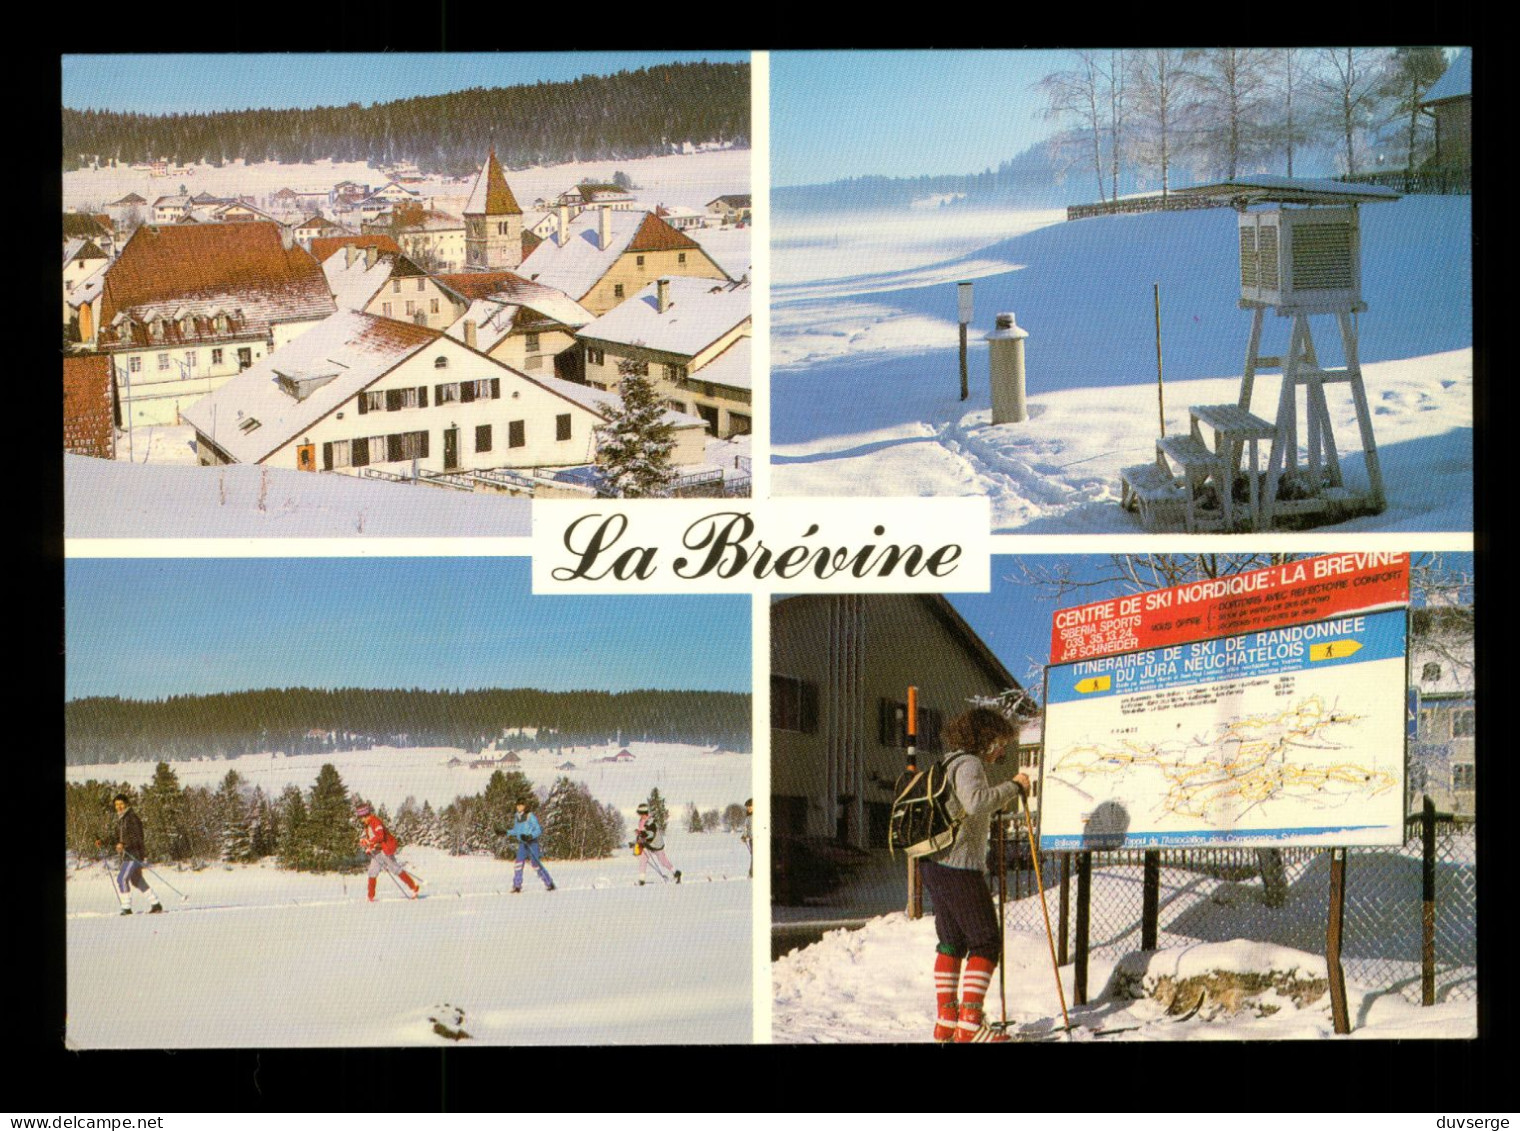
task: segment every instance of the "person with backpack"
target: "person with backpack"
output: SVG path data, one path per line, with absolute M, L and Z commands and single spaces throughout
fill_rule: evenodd
M 639 804 L 637 808 L 638 818 L 633 846 L 635 853 L 639 858 L 639 885 L 643 887 L 650 856 L 657 861 L 657 871 L 664 870 L 661 874 L 670 873 L 677 884 L 681 883 L 682 871 L 674 869 L 664 850 L 663 832 L 647 802 Z
M 144 829 L 141 819 L 124 793 L 119 793 L 112 799 L 118 822 L 116 849 L 121 856 L 121 864 L 116 880 L 121 915 L 132 915 L 130 888 L 134 887 L 146 894 L 150 900 L 149 914 L 163 913 L 164 909 L 159 898 L 143 877 L 143 866 L 146 858 Z
M 986 879 L 988 843 L 994 815 L 1011 807 L 1017 798 L 1028 795 L 1030 780 L 1022 771 L 1009 781 L 994 785 L 988 782 L 986 766 L 1002 762 L 1007 744 L 1017 738 L 1017 728 L 997 712 L 979 706 L 954 717 L 943 728 L 944 745 L 950 750 L 940 761 L 950 788 L 946 806 L 956 827 L 952 844 L 919 858 L 920 877 L 933 902 L 938 943 L 934 967 L 937 1013 L 933 1034 L 937 1042 L 1009 1041 L 1007 1034 L 989 1028 L 984 1018 L 984 1002 L 1002 950 L 1003 932 Z
M 541 849 L 539 839 L 542 834 L 542 828 L 535 814 L 530 811 L 529 804 L 526 800 L 517 800 L 515 822 L 507 832 L 508 836 L 517 838 L 516 859 L 512 891 L 513 895 L 521 893 L 525 862 L 530 863 L 543 882 L 547 891 L 557 890 L 555 884 L 540 859 Z
M 382 871 L 390 872 L 406 884 L 416 898 L 419 892 L 419 883 L 404 870 L 395 858 L 398 847 L 397 839 L 384 825 L 368 804 L 361 804 L 355 810 L 355 815 L 362 823 L 363 827 L 359 842 L 361 849 L 370 856 L 367 887 L 368 901 L 375 902 L 377 878 Z

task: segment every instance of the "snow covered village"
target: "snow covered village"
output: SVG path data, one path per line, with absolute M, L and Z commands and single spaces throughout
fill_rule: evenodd
M 749 63 L 692 62 L 618 71 L 594 81 L 452 92 L 415 103 L 308 109 L 301 124 L 250 111 L 199 114 L 192 125 L 92 108 L 65 109 L 64 233 L 65 451 L 70 536 L 241 533 L 280 536 L 521 532 L 531 497 L 747 495 L 750 427 Z M 654 98 L 668 117 L 660 134 L 638 117 Z M 430 487 L 419 500 L 395 487 Z

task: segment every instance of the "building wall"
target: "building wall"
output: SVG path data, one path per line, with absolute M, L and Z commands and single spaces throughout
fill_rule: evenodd
M 467 257 L 465 228 L 461 227 L 421 231 L 401 232 L 396 239 L 407 256 L 420 263 L 429 256 L 433 257 L 433 269 L 443 273 L 456 272 L 464 269 Z
M 811 733 L 772 725 L 772 786 L 776 814 L 801 811 L 802 828 L 777 827 L 777 833 L 840 839 L 858 848 L 881 846 L 883 806 L 890 810 L 893 784 L 905 766 L 905 749 L 881 743 L 880 702 L 905 703 L 907 686 L 918 686 L 918 707 L 936 712 L 941 723 L 969 707 L 969 697 L 1003 691 L 973 658 L 965 643 L 948 629 L 922 599 L 909 595 L 795 597 L 772 605 L 772 677 L 801 679 L 816 689 L 817 720 Z M 920 736 L 920 766 L 938 744 L 938 737 Z M 1011 777 L 1011 766 L 990 769 L 994 781 Z
M 625 359 L 646 363 L 657 395 L 671 407 L 692 415 L 704 415 L 698 408 L 706 408 L 712 434 L 718 438 L 727 438 L 737 433 L 752 430 L 751 391 L 703 382 L 700 368 L 749 332 L 750 323 L 746 320 L 691 357 L 634 345 L 587 340 L 585 354 L 585 379 L 588 384 L 601 389 L 615 390 L 620 379 L 619 366 Z M 672 370 L 677 367 L 685 367 L 686 377 Z M 716 425 L 711 424 L 713 413 L 716 417 Z
M 239 350 L 248 350 L 249 365 L 258 362 L 269 352 L 266 341 L 260 337 L 194 347 L 177 344 L 171 347 L 124 350 L 112 352 L 114 377 L 125 426 L 177 425 L 181 410 L 222 385 L 226 380 L 240 371 Z M 194 365 L 188 365 L 188 355 L 194 355 Z M 138 368 L 135 372 L 130 369 L 135 358 Z M 311 324 L 300 324 L 304 330 Z
M 1434 108 L 1438 133 L 1440 163 L 1448 168 L 1471 168 L 1471 99 L 1461 99 L 1439 104 Z
M 504 270 L 516 268 L 522 261 L 522 217 L 518 215 L 499 216 L 467 216 L 464 235 L 466 268 L 474 270 Z
M 726 280 L 727 276 L 702 250 L 693 248 L 677 251 L 628 252 L 622 255 L 578 302 L 593 314 L 604 314 L 658 278 L 672 275 Z M 617 287 L 622 287 L 621 295 L 617 293 Z
M 425 324 L 428 328 L 442 330 L 453 324 L 467 309 L 432 279 L 424 276 L 388 280 L 364 308 L 366 313 L 418 325 L 415 315 L 419 311 L 425 316 Z M 408 311 L 407 303 L 413 304 L 413 309 Z
M 63 324 L 66 325 L 76 316 L 68 301 L 68 297 L 76 285 L 100 269 L 105 263 L 104 259 L 93 258 L 85 259 L 76 257 L 64 266 L 63 273 Z
M 269 466 L 297 469 L 300 445 L 313 445 L 318 469 L 324 468 L 323 445 L 331 441 L 426 432 L 428 456 L 418 458 L 422 470 L 445 472 L 445 431 L 457 428 L 459 444 L 457 470 L 509 467 L 560 466 L 586 463 L 592 458 L 593 428 L 600 421 L 592 412 L 480 358 L 456 343 L 443 339 L 422 351 L 371 386 L 371 392 L 426 387 L 428 407 L 358 410 L 356 397 L 287 442 L 262 462 Z M 499 397 L 466 403 L 458 400 L 438 402 L 438 387 L 472 380 L 499 380 Z M 368 465 L 395 472 L 409 471 L 412 460 L 371 459 Z M 483 424 L 491 427 L 490 449 L 478 451 L 476 429 Z M 570 438 L 557 440 L 557 416 L 570 416 Z M 511 422 L 522 422 L 523 446 L 511 447 Z M 448 361 L 447 368 L 437 368 L 434 361 L 441 357 Z
M 554 358 L 565 351 L 575 347 L 576 339 L 568 329 L 560 330 L 546 330 L 538 332 L 538 348 L 532 351 L 528 350 L 528 337 L 526 333 L 513 332 L 501 340 L 489 353 L 492 358 L 516 369 L 535 375 L 556 376 Z

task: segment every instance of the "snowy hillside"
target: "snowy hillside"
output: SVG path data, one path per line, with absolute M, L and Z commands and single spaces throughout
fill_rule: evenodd
M 1136 531 L 1139 523 L 1117 507 L 1119 468 L 1152 457 L 1157 429 L 1153 282 L 1161 285 L 1168 432 L 1187 426 L 1188 405 L 1235 400 L 1250 320 L 1236 305 L 1234 213 L 1225 209 L 1057 222 L 1060 213 L 1005 214 L 995 225 L 989 217 L 830 216 L 777 224 L 773 300 L 773 487 L 780 494 L 987 494 L 993 501 L 993 529 L 1035 533 Z M 1390 504 L 1386 513 L 1341 525 L 1340 530 L 1470 529 L 1472 464 L 1470 200 L 1459 197 L 1414 197 L 1362 209 L 1365 313 L 1359 316 L 1361 351 Z M 998 311 L 1013 311 L 1027 332 L 1029 422 L 992 427 L 984 336 Z M 976 279 L 976 316 L 971 329 L 971 399 L 959 402 L 954 281 Z M 1349 396 L 1329 405 L 1343 448 L 1354 434 Z M 1258 378 L 1253 407 L 1271 416 L 1279 380 Z M 1286 320 L 1268 317 L 1264 349 L 1282 348 Z M 1319 326 L 1321 359 L 1338 365 L 1339 342 Z M 1350 485 L 1366 479 L 1359 451 L 1343 462 Z
M 632 829 L 635 806 L 657 785 L 674 815 L 666 849 L 683 882 L 637 886 L 637 860 L 628 851 L 600 861 L 545 861 L 558 887 L 552 894 L 528 871 L 522 895 L 510 895 L 512 863 L 481 856 L 452 857 L 438 849 L 404 845 L 399 857 L 424 880 L 424 900 L 406 903 L 399 887 L 382 876 L 375 905 L 366 903 L 364 876 L 290 873 L 272 865 L 213 865 L 198 871 L 165 866 L 147 877 L 165 902 L 165 916 L 120 918 L 110 877 L 101 865 L 74 861 L 67 886 L 68 1042 L 74 1048 L 446 1044 L 432 1024 L 469 1033 L 467 1044 L 571 1044 L 737 1043 L 751 1040 L 751 892 L 748 849 L 734 833 L 688 834 L 678 818 L 688 802 L 719 809 L 753 794 L 748 754 L 633 742 L 633 762 L 596 764 L 619 746 L 522 753 L 520 768 L 542 792 L 561 774 L 587 784 L 598 801 L 616 805 Z M 288 783 L 309 789 L 322 762 L 334 762 L 348 788 L 394 811 L 408 795 L 437 807 L 483 789 L 492 771 L 447 765 L 456 749 L 384 749 L 287 758 L 273 755 L 173 763 L 181 785 L 216 785 L 230 768 L 273 796 Z M 150 781 L 151 763 L 68 768 L 68 780 Z

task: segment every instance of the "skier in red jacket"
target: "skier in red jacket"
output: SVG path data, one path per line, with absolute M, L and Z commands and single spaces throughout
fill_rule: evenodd
M 382 870 L 398 876 L 411 890 L 415 896 L 419 889 L 418 882 L 402 868 L 395 858 L 398 845 L 397 841 L 368 805 L 359 805 L 354 814 L 362 821 L 363 829 L 360 839 L 360 846 L 370 857 L 368 872 L 368 901 L 375 901 L 377 879 Z

